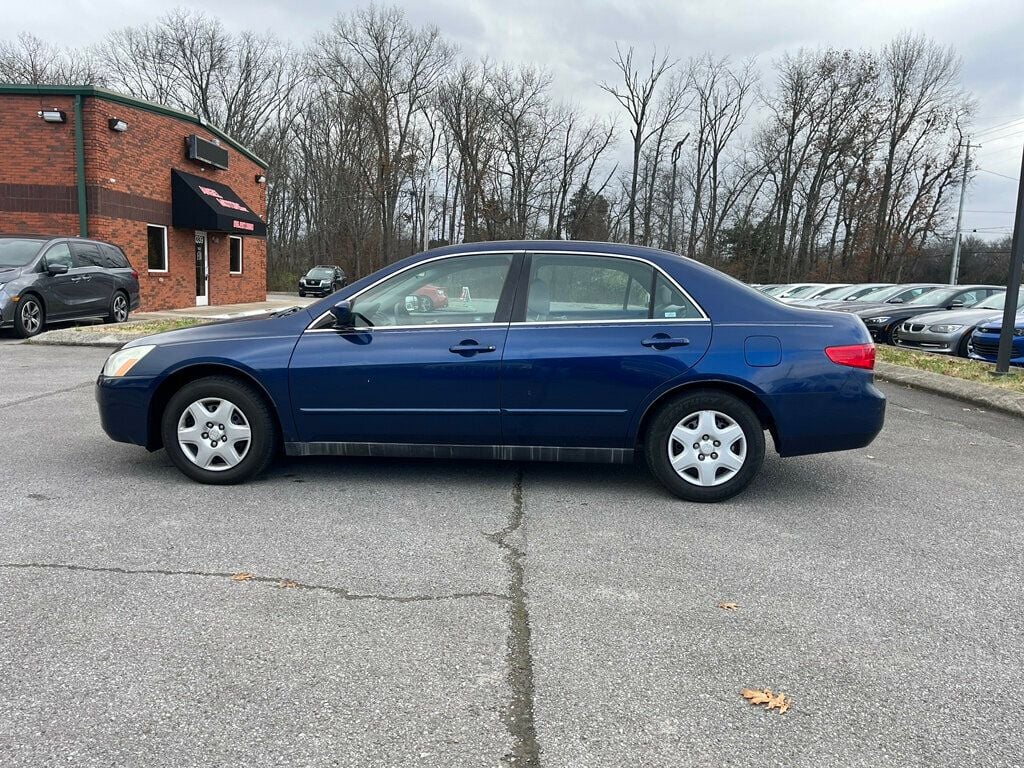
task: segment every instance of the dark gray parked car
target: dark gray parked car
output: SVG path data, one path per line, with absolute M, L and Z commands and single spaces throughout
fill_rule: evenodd
M 13 328 L 19 337 L 30 337 L 42 331 L 48 322 L 100 318 L 108 322 L 124 322 L 139 305 L 139 277 L 120 248 L 101 241 L 62 237 L 0 234 L 0 328 Z

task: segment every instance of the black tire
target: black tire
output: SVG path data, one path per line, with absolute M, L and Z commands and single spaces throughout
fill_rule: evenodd
M 23 294 L 20 301 L 15 305 L 14 329 L 17 336 L 21 338 L 28 338 L 36 335 L 45 329 L 45 307 L 40 299 L 34 294 Z
M 212 376 L 193 381 L 185 385 L 171 397 L 161 417 L 161 428 L 164 447 L 172 462 L 187 476 L 200 483 L 220 485 L 236 484 L 250 480 L 265 470 L 273 460 L 278 440 L 276 423 L 270 407 L 262 395 L 251 385 L 227 376 Z M 191 405 L 203 400 L 224 400 L 234 405 L 248 423 L 251 437 L 240 461 L 233 466 L 217 469 L 208 469 L 201 467 L 187 455 L 178 440 L 178 425 Z
M 115 291 L 111 299 L 107 315 L 104 319 L 105 323 L 122 323 L 128 320 L 130 312 L 130 302 L 128 296 L 122 291 Z
M 330 287 L 329 293 L 333 293 L 337 291 L 338 289 L 338 285 L 337 287 L 336 283 L 332 283 Z
M 653 417 L 648 427 L 643 448 L 648 466 L 660 482 L 673 494 L 687 501 L 702 502 L 716 502 L 725 500 L 739 493 L 753 480 L 763 463 L 765 450 L 764 428 L 757 416 L 747 404 L 733 395 L 718 390 L 697 390 L 680 395 L 664 404 Z M 688 451 L 694 451 L 694 461 L 702 461 L 700 450 L 689 445 L 683 446 L 671 437 L 673 430 L 690 416 L 706 411 L 716 411 L 742 430 L 742 436 L 736 438 L 727 449 L 736 448 L 742 439 L 745 456 L 740 466 L 728 477 L 729 468 L 714 469 L 716 478 L 728 478 L 716 485 L 700 485 L 684 478 L 673 466 L 669 457 L 670 452 L 679 449 L 676 456 L 682 456 Z M 730 426 L 727 421 L 716 418 L 715 428 Z M 697 445 L 704 445 L 703 435 L 696 435 Z M 686 470 L 695 474 L 700 470 Z M 707 441 L 713 447 L 713 441 Z
M 305 297 L 306 295 L 305 291 L 301 290 L 300 289 L 298 293 L 299 297 Z
M 969 357 L 968 347 L 974 329 L 973 327 L 968 329 L 966 333 L 964 333 L 954 353 L 956 357 L 967 358 Z

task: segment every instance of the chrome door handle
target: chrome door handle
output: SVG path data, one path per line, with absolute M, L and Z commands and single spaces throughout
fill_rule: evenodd
M 690 342 L 688 338 L 676 338 L 670 337 L 666 334 L 656 334 L 655 336 L 641 341 L 642 345 L 649 348 L 662 349 L 667 349 L 673 347 L 689 346 Z

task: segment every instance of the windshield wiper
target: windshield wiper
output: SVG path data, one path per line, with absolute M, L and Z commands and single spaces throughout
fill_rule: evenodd
M 293 306 L 280 310 L 279 310 L 270 314 L 270 317 L 281 317 L 289 315 L 298 311 L 303 308 L 299 306 Z

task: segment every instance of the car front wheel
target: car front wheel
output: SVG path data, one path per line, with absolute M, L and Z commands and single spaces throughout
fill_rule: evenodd
M 667 489 L 682 499 L 698 502 L 715 502 L 727 499 L 739 493 L 753 480 L 763 463 L 765 448 L 764 429 L 754 411 L 739 398 L 724 392 L 705 390 L 682 395 L 666 403 L 654 417 L 647 432 L 644 450 L 648 466 Z
M 162 436 L 165 449 L 172 461 L 185 475 L 201 483 L 224 485 L 245 482 L 262 472 L 272 461 L 277 440 L 275 420 L 265 399 L 250 385 L 228 377 L 213 376 L 196 380 L 185 385 L 171 397 L 162 417 Z
M 15 333 L 22 338 L 28 338 L 36 335 L 43 330 L 45 323 L 45 310 L 40 300 L 32 294 L 23 295 L 15 311 Z

